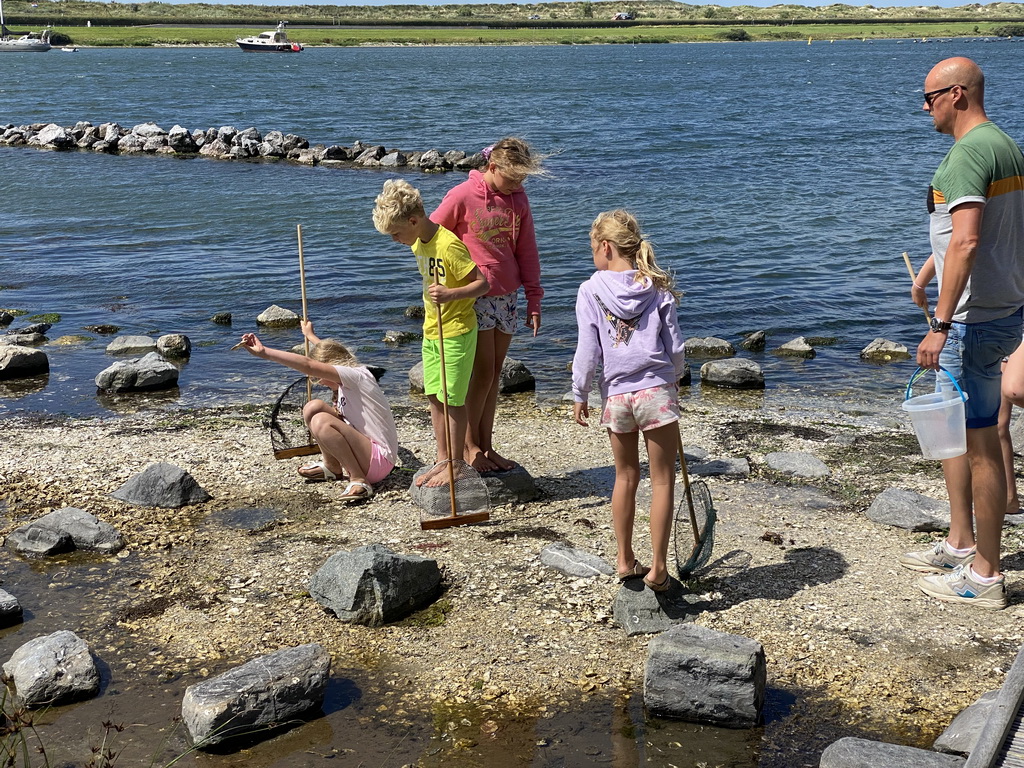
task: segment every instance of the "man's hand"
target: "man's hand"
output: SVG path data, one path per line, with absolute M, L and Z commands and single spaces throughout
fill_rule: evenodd
M 939 370 L 939 356 L 945 345 L 948 333 L 946 332 L 929 332 L 918 346 L 917 355 L 917 364 L 923 368 L 935 370 Z

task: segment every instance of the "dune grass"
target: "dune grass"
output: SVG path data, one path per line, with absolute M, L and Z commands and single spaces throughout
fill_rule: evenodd
M 793 26 L 738 24 L 734 27 L 710 26 L 635 26 L 619 28 L 519 28 L 515 29 L 394 27 L 386 28 L 292 27 L 289 31 L 290 38 L 307 46 L 530 44 L 539 45 L 564 44 L 623 44 L 722 41 L 736 30 L 744 30 L 751 40 L 797 40 L 810 38 L 817 40 L 954 37 L 990 34 L 996 23 L 938 22 L 934 23 L 911 23 L 823 24 Z M 75 45 L 131 47 L 166 46 L 233 46 L 236 38 L 254 34 L 264 30 L 253 27 L 177 27 L 151 26 L 129 27 L 67 27 L 55 27 Z

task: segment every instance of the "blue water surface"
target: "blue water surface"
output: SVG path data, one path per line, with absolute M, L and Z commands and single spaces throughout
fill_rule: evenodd
M 973 56 L 987 72 L 989 114 L 1013 137 L 1024 140 L 1024 117 L 1014 100 L 1021 48 L 1010 43 L 959 40 L 606 46 L 309 48 L 299 56 L 250 56 L 228 48 L 108 49 L 5 57 L 0 89 L 0 124 L 101 122 L 179 124 L 192 130 L 226 125 L 292 132 L 322 144 L 380 143 L 402 149 L 479 149 L 505 134 L 521 135 L 546 154 L 551 177 L 528 182 L 542 256 L 545 295 L 541 336 L 518 335 L 511 351 L 537 374 L 539 395 L 554 399 L 567 389 L 575 335 L 575 289 L 592 271 L 587 230 L 597 212 L 619 206 L 633 209 L 684 292 L 679 319 L 685 336 L 721 336 L 738 344 L 744 332 L 767 329 L 770 349 L 799 335 L 836 338 L 808 362 L 754 354 L 766 371 L 769 395 L 869 393 L 894 402 L 914 364 L 880 367 L 859 362 L 858 351 L 878 336 L 915 346 L 924 332 L 923 313 L 910 302 L 903 250 L 920 266 L 927 256 L 925 193 L 931 174 L 950 144 L 921 109 L 923 76 L 934 63 L 953 54 Z M 409 251 L 374 231 L 370 217 L 374 197 L 391 172 L 149 156 L 122 156 L 1 147 L 0 163 L 0 307 L 61 314 L 49 337 L 83 333 L 82 326 L 111 323 L 132 334 L 185 333 L 195 346 L 171 404 L 266 403 L 291 379 L 287 372 L 228 349 L 271 303 L 302 311 L 295 225 L 303 227 L 309 313 L 319 332 L 353 343 L 364 359 L 390 369 L 381 384 L 396 398 L 406 391 L 405 372 L 418 358 L 418 345 L 392 349 L 380 342 L 385 329 L 416 329 L 401 313 L 419 300 L 419 278 Z M 106 413 L 116 405 L 96 393 L 93 378 L 112 362 L 103 336 L 71 348 L 46 345 L 52 371 L 45 383 L 0 389 L 0 412 Z M 405 171 L 432 208 L 463 175 Z M 297 331 L 266 333 L 268 344 L 287 347 L 301 340 Z M 231 329 L 208 321 L 219 310 L 234 313 Z

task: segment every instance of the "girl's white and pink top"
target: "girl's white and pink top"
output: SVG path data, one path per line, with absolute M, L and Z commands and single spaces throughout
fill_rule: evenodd
M 382 451 L 393 464 L 397 464 L 399 442 L 396 425 L 388 402 L 372 373 L 365 367 L 333 366 L 337 372 L 340 385 L 334 405 L 350 425 L 379 445 Z
M 432 221 L 454 232 L 466 246 L 472 258 L 490 284 L 489 296 L 500 296 L 514 292 L 523 285 L 527 306 L 527 314 L 539 314 L 543 290 L 540 284 L 540 266 L 532 213 L 525 191 L 520 189 L 508 196 L 490 189 L 481 172 L 472 169 L 467 180 L 451 189 L 430 217 Z

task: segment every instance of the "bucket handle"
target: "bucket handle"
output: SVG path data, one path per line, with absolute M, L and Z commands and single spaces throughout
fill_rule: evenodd
M 912 394 L 912 387 L 918 380 L 932 369 L 928 369 L 919 367 L 911 377 L 907 385 L 905 392 L 905 400 L 911 399 Z M 955 379 L 946 369 L 940 367 L 939 371 L 947 375 L 963 401 L 967 399 L 961 388 Z

